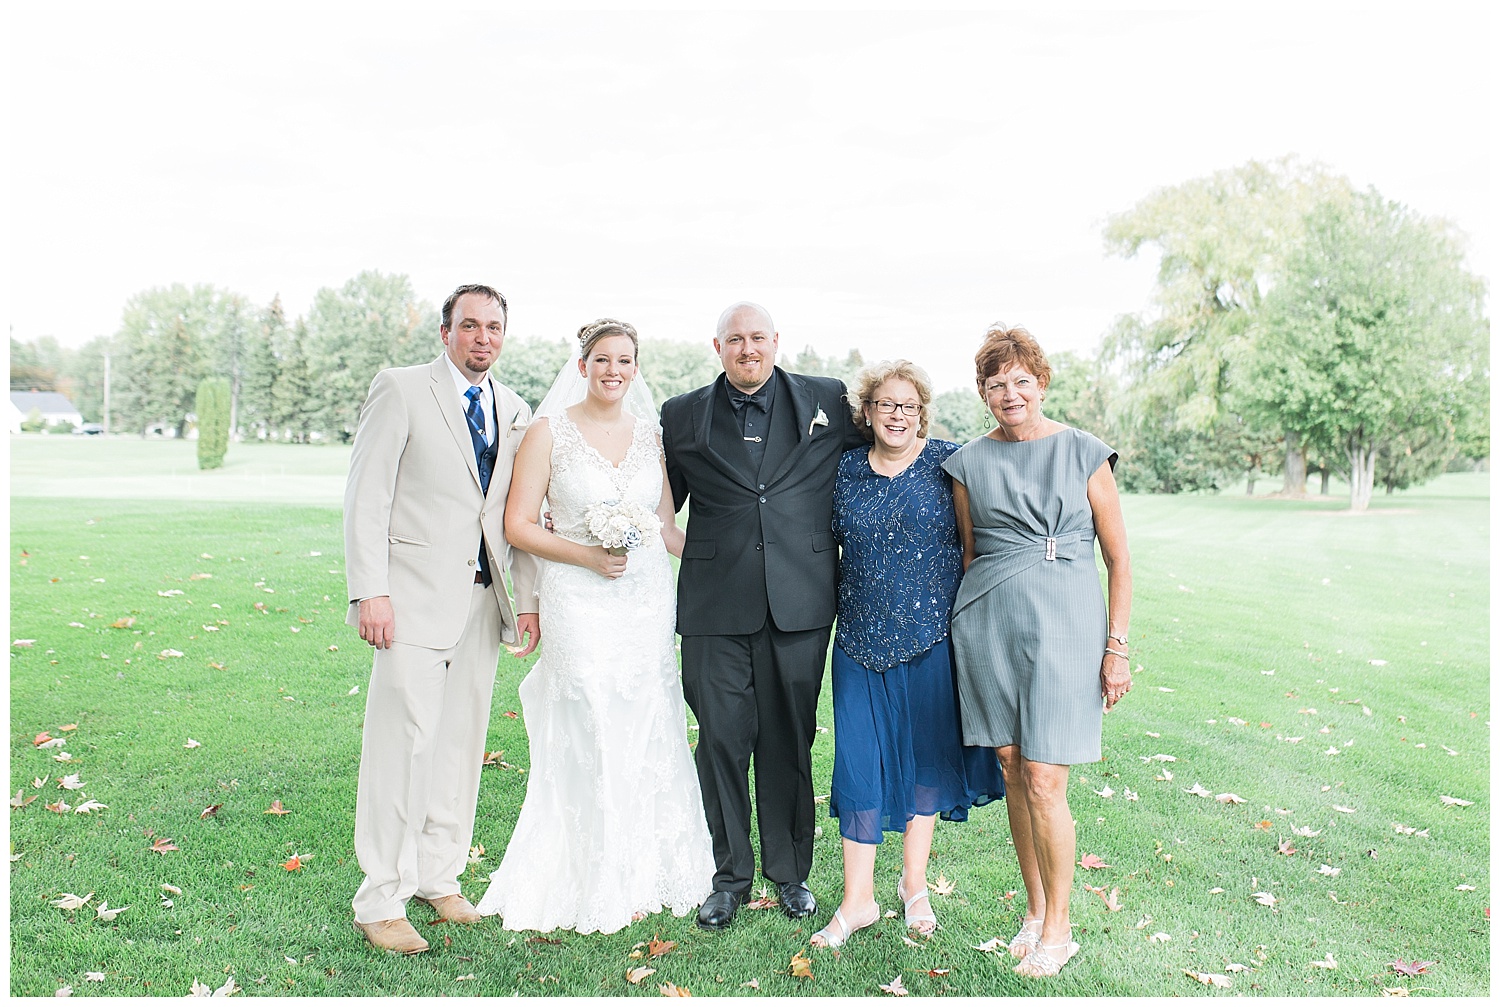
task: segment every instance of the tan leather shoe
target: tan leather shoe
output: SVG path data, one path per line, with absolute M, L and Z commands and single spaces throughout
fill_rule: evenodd
M 432 899 L 418 897 L 418 901 L 426 903 L 436 911 L 439 920 L 462 924 L 476 923 L 483 919 L 472 904 L 467 901 L 460 893 Z
M 391 952 L 407 955 L 417 954 L 429 950 L 429 945 L 405 918 L 366 923 L 355 921 L 354 925 L 374 947 Z

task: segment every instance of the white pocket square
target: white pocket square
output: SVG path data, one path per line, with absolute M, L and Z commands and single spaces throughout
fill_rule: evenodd
M 815 427 L 826 426 L 830 423 L 824 411 L 819 407 L 815 416 L 810 423 L 808 433 L 810 435 Z

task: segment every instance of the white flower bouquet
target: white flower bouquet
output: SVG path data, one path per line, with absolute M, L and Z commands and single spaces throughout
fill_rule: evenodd
M 655 512 L 637 503 L 606 500 L 592 505 L 585 511 L 585 521 L 588 533 L 613 555 L 623 555 L 643 544 L 648 536 L 661 533 L 661 521 Z

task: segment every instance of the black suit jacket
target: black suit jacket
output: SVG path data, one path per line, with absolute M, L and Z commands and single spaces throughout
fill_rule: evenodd
M 832 531 L 833 490 L 838 461 L 844 450 L 867 443 L 852 422 L 843 382 L 832 378 L 793 374 L 777 368 L 778 384 L 765 458 L 758 472 L 754 470 L 726 397 L 726 377 L 666 401 L 661 414 L 667 472 L 677 510 L 692 500 L 678 583 L 677 629 L 681 635 L 746 635 L 759 631 L 769 615 L 778 629 L 793 632 L 831 626 L 836 613 L 837 552 Z

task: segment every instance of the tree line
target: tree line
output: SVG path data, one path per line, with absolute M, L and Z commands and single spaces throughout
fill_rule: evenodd
M 1216 491 L 1242 479 L 1253 493 L 1257 475 L 1281 474 L 1287 495 L 1305 495 L 1309 471 L 1349 482 L 1351 508 L 1364 509 L 1377 482 L 1389 491 L 1416 484 L 1446 469 L 1488 460 L 1489 339 L 1482 281 L 1465 271 L 1459 232 L 1318 167 L 1288 159 L 1247 164 L 1156 191 L 1105 224 L 1105 250 L 1122 257 L 1153 253 L 1161 259 L 1148 305 L 1116 319 L 1096 354 L 1057 353 L 1047 414 L 1100 435 L 1119 450 L 1121 487 L 1132 492 Z M 103 419 L 106 354 L 109 359 L 111 428 L 181 434 L 194 418 L 195 396 L 203 378 L 222 378 L 228 385 L 229 430 L 235 439 L 347 442 L 371 378 L 382 367 L 426 362 L 437 354 L 438 309 L 416 296 L 406 276 L 364 271 L 340 287 L 319 289 L 306 316 L 288 320 L 278 299 L 265 306 L 218 287 L 174 285 L 140 292 L 125 305 L 119 330 L 70 350 L 51 337 L 11 343 L 11 387 L 62 390 L 89 422 Z M 709 345 L 643 339 L 641 365 L 658 401 L 713 380 L 720 368 Z M 499 364 L 503 380 L 535 407 L 571 351 L 570 341 L 510 337 Z M 934 400 L 932 433 L 962 441 L 985 432 L 991 420 L 972 387 L 941 392 Z M 792 370 L 851 379 L 864 362 L 856 349 L 842 357 L 784 350 L 780 363 Z

